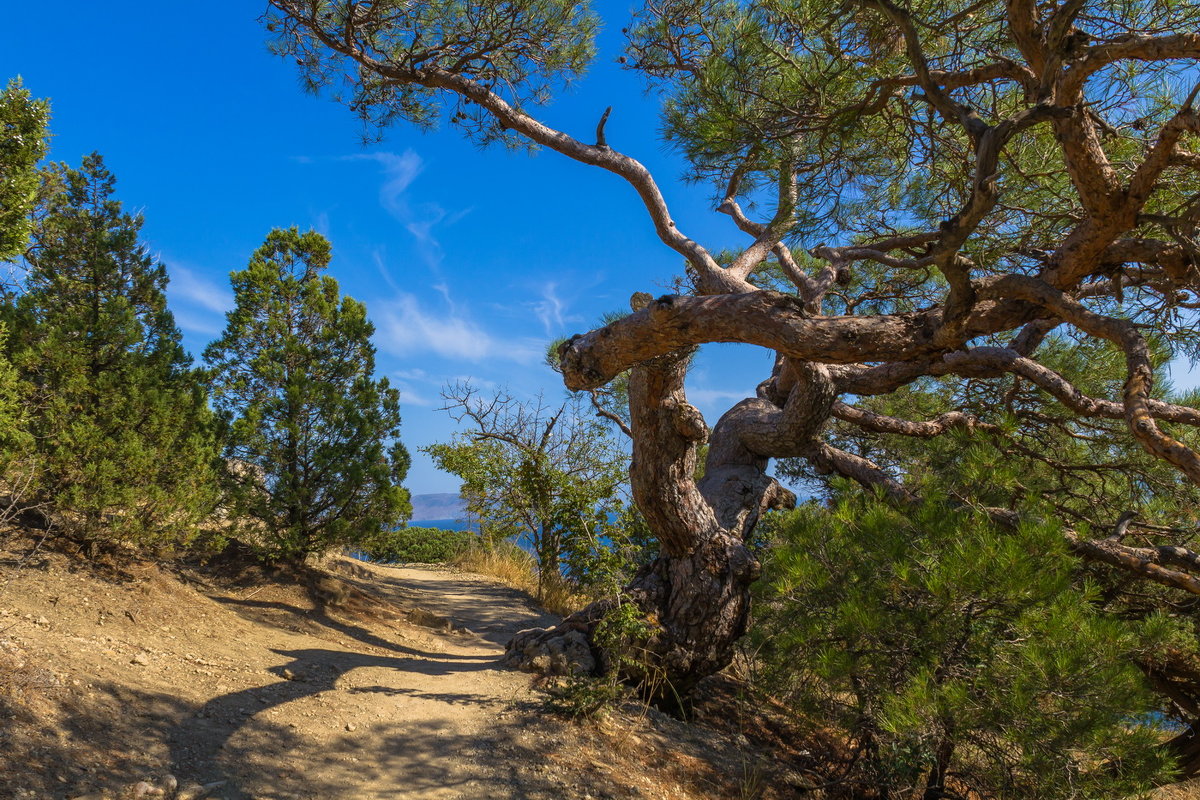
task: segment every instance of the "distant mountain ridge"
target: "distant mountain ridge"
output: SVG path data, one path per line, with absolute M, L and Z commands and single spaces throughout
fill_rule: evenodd
M 411 500 L 413 512 L 410 525 L 426 521 L 440 521 L 458 519 L 465 516 L 465 502 L 458 493 L 432 493 L 412 495 Z

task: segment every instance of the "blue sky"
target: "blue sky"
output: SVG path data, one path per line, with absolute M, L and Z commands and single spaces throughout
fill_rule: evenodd
M 402 389 L 403 438 L 415 457 L 408 485 L 416 493 L 457 490 L 457 479 L 436 470 L 417 448 L 449 437 L 455 426 L 439 408 L 441 385 L 465 377 L 486 388 L 503 385 L 520 395 L 562 396 L 561 382 L 541 361 L 548 340 L 586 330 L 603 312 L 626 307 L 633 291 L 659 292 L 683 262 L 658 242 L 634 192 L 619 179 L 548 152 L 533 154 L 477 149 L 448 128 L 428 134 L 398 126 L 378 145 L 363 147 L 359 122 L 341 105 L 302 93 L 293 65 L 267 53 L 258 4 L 216 0 L 199 5 L 128 0 L 68 2 L 53 8 L 27 3 L 6 7 L 0 79 L 20 74 L 34 95 L 52 100 L 52 159 L 78 165 L 82 155 L 97 149 L 117 178 L 118 199 L 145 215 L 144 240 L 169 268 L 171 306 L 194 355 L 218 334 L 232 300 L 227 275 L 242 267 L 273 226 L 314 228 L 332 239 L 335 254 L 330 270 L 345 292 L 365 302 L 378 331 L 379 371 Z M 604 107 L 615 106 L 607 128 L 609 143 L 646 162 L 657 175 L 683 229 L 713 248 L 741 242 L 728 219 L 712 212 L 708 189 L 679 182 L 683 166 L 658 140 L 657 106 L 638 80 L 615 65 L 627 3 L 601 3 L 610 24 L 600 41 L 601 53 L 590 74 L 542 115 L 550 123 L 588 139 Z M 704 353 L 691 380 L 691 397 L 711 421 L 769 372 L 768 352 L 724 344 Z
M 272 227 L 296 225 L 325 233 L 335 246 L 331 272 L 347 293 L 365 302 L 378 330 L 379 370 L 402 390 L 403 436 L 415 459 L 407 485 L 416 493 L 455 491 L 458 480 L 435 469 L 418 448 L 450 437 L 455 427 L 440 407 L 439 389 L 447 382 L 468 378 L 484 389 L 505 386 L 519 396 L 564 394 L 557 376 L 541 362 L 548 340 L 585 330 L 605 311 L 624 308 L 635 290 L 658 294 L 683 263 L 659 242 L 633 191 L 618 178 L 550 153 L 480 151 L 449 128 L 426 134 L 398 126 L 378 145 L 363 147 L 359 123 L 342 105 L 302 93 L 293 65 L 267 53 L 258 4 L 213 0 L 202 5 L 128 0 L 68 1 L 53 6 L 53 17 L 35 3 L 8 4 L 0 58 L 0 80 L 20 74 L 33 94 L 53 101 L 51 158 L 77 165 L 84 153 L 99 150 L 118 179 L 118 198 L 145 215 L 144 239 L 170 270 L 170 303 L 193 354 L 218 334 L 232 300 L 227 273 L 241 268 Z M 587 77 L 540 115 L 550 123 L 587 140 L 605 106 L 615 106 L 606 131 L 611 145 L 645 162 L 657 176 L 681 229 L 714 250 L 743 244 L 727 217 L 713 213 L 709 189 L 680 182 L 683 164 L 658 141 L 657 105 L 636 77 L 615 65 L 628 3 L 600 0 L 608 25 L 599 42 L 601 54 Z M 771 354 L 755 348 L 720 344 L 704 349 L 690 378 L 689 396 L 710 422 L 769 373 Z M 1192 386 L 1197 380 L 1180 365 L 1176 384 Z

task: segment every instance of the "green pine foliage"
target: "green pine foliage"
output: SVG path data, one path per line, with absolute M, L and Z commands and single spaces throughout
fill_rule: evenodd
M 29 409 L 24 396 L 25 388 L 16 369 L 3 353 L 9 338 L 7 326 L 0 321 L 0 457 L 10 457 L 29 447 L 32 443 L 27 427 Z
M 596 529 L 597 535 L 577 537 L 571 541 L 563 559 L 566 573 L 590 595 L 601 597 L 619 594 L 634 576 L 638 569 L 654 560 L 658 554 L 658 543 L 645 519 L 634 504 L 617 502 L 604 507 L 606 517 Z
M 417 4 L 403 0 L 374 0 L 367 15 L 355 4 L 321 0 L 303 4 L 306 13 L 331 25 L 353 23 L 365 52 L 386 53 L 388 58 L 416 65 L 438 62 L 475 74 L 481 82 L 506 93 L 510 104 L 520 108 L 548 104 L 555 89 L 579 79 L 596 52 L 595 39 L 601 22 L 589 4 L 562 0 L 514 0 L 465 4 L 457 0 L 425 0 Z M 272 36 L 271 50 L 294 59 L 301 70 L 303 87 L 316 94 L 328 90 L 360 118 L 368 135 L 379 136 L 387 126 L 404 119 L 422 128 L 432 128 L 442 120 L 459 128 L 479 144 L 502 143 L 513 148 L 525 145 L 502 124 L 469 101 L 463 102 L 402 81 L 367 79 L 351 63 L 321 58 L 323 45 L 288 17 L 285 3 L 273 3 L 262 19 Z
M 24 89 L 20 78 L 14 78 L 0 94 L 0 262 L 14 259 L 24 252 L 33 224 L 32 212 L 39 184 L 37 164 L 45 156 L 48 136 L 49 104 L 44 100 L 33 99 L 28 90 Z
M 1154 723 L 1157 707 L 1133 661 L 1138 654 L 1161 646 L 1177 634 L 1163 616 L 1133 623 L 1099 611 L 1096 587 L 1076 582 L 1076 562 L 1066 553 L 1061 529 L 1056 524 L 1028 523 L 1015 530 L 998 529 L 983 514 L 951 510 L 937 503 L 906 509 L 860 497 L 841 500 L 830 510 L 811 503 L 776 521 L 753 635 L 768 687 L 846 742 L 846 796 L 1057 798 L 1121 798 L 1136 793 L 1170 772 L 1157 745 L 1164 736 Z
M 375 379 L 375 349 L 370 341 L 374 330 L 362 303 L 341 295 L 336 280 L 324 274 L 331 257 L 331 243 L 315 232 L 303 233 L 294 228 L 273 230 L 252 257 L 247 268 L 231 275 L 236 301 L 222 336 L 204 351 L 210 371 L 214 405 L 228 423 L 226 451 L 231 491 L 229 506 L 239 532 L 258 545 L 268 560 L 297 560 L 342 545 L 355 546 L 384 529 L 397 526 L 412 513 L 408 493 L 400 484 L 408 469 L 409 455 L 397 438 L 400 424 L 398 392 L 384 379 Z
M 7 326 L 0 321 L 0 494 L 0 524 L 5 523 L 32 502 L 37 485 L 39 460 L 33 452 L 35 443 L 29 428 L 28 386 L 5 353 L 9 339 Z
M 46 101 L 33 99 L 17 77 L 0 94 L 0 262 L 14 259 L 23 254 L 28 245 L 39 181 L 37 163 L 44 157 L 48 132 L 49 105 Z M 28 499 L 36 473 L 36 459 L 30 457 L 32 442 L 28 426 L 27 386 L 11 362 L 8 352 L 10 326 L 0 321 L 0 480 L 6 500 L 0 510 L 0 518 L 7 516 Z M 11 316 L 11 306 L 5 305 L 4 316 Z
M 826 431 L 830 443 L 873 461 L 920 496 L 1015 512 L 1023 519 L 1054 519 L 1085 539 L 1102 539 L 1113 533 L 1116 521 L 1128 512 L 1136 512 L 1127 542 L 1142 547 L 1186 545 L 1200 518 L 1200 490 L 1171 465 L 1148 454 L 1129 434 L 1125 419 L 1081 418 L 1031 382 L 1015 376 L 992 381 L 951 376 L 922 379 L 887 395 L 855 398 L 854 404 L 877 413 L 924 421 L 947 412 L 965 412 L 977 422 L 932 438 L 878 434 L 835 419 Z M 1196 667 L 1200 662 L 1200 638 L 1196 636 L 1194 603 L 1176 589 L 1145 581 L 1130 581 L 1128 573 L 1101 563 L 1078 563 L 1074 580 L 1094 593 L 1097 610 L 1114 618 L 1152 620 L 1165 616 L 1193 622 L 1190 632 L 1174 639 L 1169 647 L 1141 650 L 1132 656 L 1139 669 L 1152 676 L 1164 713 L 1183 728 L 1195 726 L 1200 690 Z M 1091 397 L 1120 397 L 1127 370 L 1123 357 L 1112 345 L 1055 331 L 1039 346 L 1036 358 Z M 837 483 L 798 460 L 780 462 L 781 474 L 806 479 L 827 497 L 838 496 Z M 1154 395 L 1171 402 L 1193 405 L 1197 397 L 1173 395 L 1168 381 L 1158 381 Z M 1165 425 L 1172 435 L 1195 447 L 1197 433 L 1187 426 Z M 1160 340 L 1150 340 L 1158 366 L 1169 357 Z
M 41 475 L 40 495 L 56 513 L 60 525 L 89 539 L 112 539 L 149 545 L 175 544 L 194 536 L 196 523 L 210 514 L 217 500 L 214 430 L 203 384 L 182 347 L 180 334 L 166 303 L 167 273 L 138 240 L 142 217 L 126 213 L 113 195 L 115 180 L 97 153 L 85 157 L 79 171 L 59 164 L 47 171 L 32 245 L 27 254 L 28 276 L 16 305 L 11 347 L 13 361 L 29 388 L 29 427 Z
M 383 563 L 448 563 L 477 541 L 477 536 L 469 531 L 458 531 L 438 528 L 412 527 L 405 526 L 391 530 L 382 530 L 360 542 L 357 549 L 372 561 Z

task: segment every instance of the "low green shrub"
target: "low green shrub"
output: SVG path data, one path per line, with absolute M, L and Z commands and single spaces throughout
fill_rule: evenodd
M 452 560 L 471 546 L 476 537 L 470 531 L 458 531 L 436 528 L 414 527 L 405 527 L 387 531 L 383 531 L 363 543 L 358 549 L 372 561 L 384 563 L 444 563 Z
M 633 695 L 632 689 L 620 681 L 604 677 L 574 675 L 560 680 L 547 686 L 544 707 L 551 712 L 574 720 L 587 719 L 595 719 L 603 716 L 623 702 L 631 699 Z
M 774 546 L 767 550 L 751 639 L 762 687 L 827 732 L 836 732 L 847 744 L 846 774 L 838 797 L 988 797 L 1072 800 L 1131 797 L 1171 774 L 1162 751 L 1157 702 L 1134 663 L 1139 655 L 1166 647 L 1178 626 L 1168 619 L 1129 620 L 1103 613 L 1099 593 L 1067 549 L 1061 529 L 1052 522 L 1029 521 L 1014 530 L 997 527 L 984 514 L 933 503 L 900 509 L 882 501 L 849 497 L 826 509 L 811 503 L 774 522 Z

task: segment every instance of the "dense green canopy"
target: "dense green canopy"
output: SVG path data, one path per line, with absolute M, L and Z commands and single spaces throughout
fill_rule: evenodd
M 362 303 L 341 295 L 336 281 L 324 273 L 331 256 L 330 242 L 315 232 L 303 233 L 294 228 L 273 230 L 245 269 L 232 274 L 236 305 L 228 315 L 225 332 L 203 353 L 211 378 L 214 405 L 229 423 L 225 449 L 232 490 L 234 521 L 246 534 L 256 538 L 267 556 L 277 560 L 300 559 L 338 545 L 347 545 L 403 522 L 411 513 L 408 491 L 400 486 L 410 463 L 409 456 L 399 439 L 399 393 L 384 379 L 376 379 L 371 324 Z
M 98 154 L 85 157 L 79 170 L 56 164 L 43 175 L 43 201 L 37 215 L 23 291 L 16 302 L 10 348 L 25 385 L 29 427 L 39 472 L 39 494 L 62 515 L 61 523 L 96 538 L 120 538 L 146 542 L 174 542 L 194 535 L 196 522 L 209 514 L 216 502 L 214 429 L 202 381 L 193 369 L 165 299 L 166 271 L 139 240 L 142 218 L 127 213 L 113 196 L 115 181 Z

